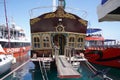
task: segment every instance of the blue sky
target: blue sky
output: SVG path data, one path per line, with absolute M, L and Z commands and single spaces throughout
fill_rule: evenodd
M 87 12 L 86 16 L 83 18 L 89 21 L 90 25 L 88 25 L 88 27 L 101 28 L 103 30 L 102 33 L 105 38 L 115 39 L 120 40 L 120 32 L 119 34 L 120 28 L 120 22 L 114 21 L 116 22 L 106 22 L 108 21 L 102 22 L 98 22 L 97 11 L 97 7 L 101 2 L 101 0 L 66 0 L 66 7 L 75 8 L 79 9 L 79 11 L 75 14 L 77 15 L 81 15 L 82 13 L 80 12 L 84 11 Z M 22 28 L 26 30 L 25 31 L 28 37 L 29 36 L 30 38 L 30 27 L 29 23 L 30 15 L 29 13 L 31 9 L 38 7 L 48 6 L 52 6 L 52 0 L 6 0 L 7 9 L 7 13 L 9 22 L 12 21 L 12 16 L 14 21 L 17 25 L 18 25 L 22 27 Z M 0 0 L 0 24 L 1 24 L 5 23 L 4 12 L 3 1 L 5 0 Z M 45 12 L 45 9 L 42 10 Z M 51 7 L 50 10 L 52 11 Z

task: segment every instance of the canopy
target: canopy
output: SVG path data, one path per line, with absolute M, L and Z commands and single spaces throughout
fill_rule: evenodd
M 104 21 L 120 21 L 120 0 L 102 0 L 101 4 L 97 7 L 97 11 L 99 22 Z
M 100 31 L 102 31 L 102 29 L 96 28 L 88 28 L 87 31 L 87 33 L 92 33 Z

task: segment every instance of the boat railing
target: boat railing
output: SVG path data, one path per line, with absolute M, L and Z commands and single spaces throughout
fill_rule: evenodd
M 119 44 L 115 44 L 113 45 L 97 45 L 85 46 L 86 49 L 89 49 L 87 48 L 95 50 L 100 50 L 110 48 L 120 48 L 120 45 Z
M 53 46 L 55 58 L 57 60 L 58 59 L 59 51 L 59 47 L 57 46 Z
M 65 46 L 64 53 L 65 57 L 68 58 L 68 59 L 71 64 L 71 58 L 74 56 L 75 52 L 75 48 L 69 46 Z
M 102 35 L 100 34 L 88 34 L 87 37 L 95 36 L 100 37 L 102 37 Z
M 21 40 L 19 36 L 11 35 L 10 34 L 10 38 L 11 42 L 13 40 Z M 5 34 L 1 36 L 0 35 L 0 39 L 3 40 L 8 40 L 8 36 L 9 35 Z M 26 38 L 22 37 L 22 41 L 23 40 Z
M 40 16 L 38 15 L 42 15 L 44 13 L 54 12 L 56 10 L 58 6 L 43 6 L 39 7 L 33 8 L 29 11 L 30 19 Z M 76 14 L 82 18 L 85 19 L 86 18 L 88 14 L 87 11 L 77 8 L 65 7 L 65 11 L 67 11 L 67 12 Z M 54 8 L 55 10 L 53 10 Z

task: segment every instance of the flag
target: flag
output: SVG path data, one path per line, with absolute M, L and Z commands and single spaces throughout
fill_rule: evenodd
M 104 4 L 109 0 L 102 0 L 101 4 L 103 5 Z

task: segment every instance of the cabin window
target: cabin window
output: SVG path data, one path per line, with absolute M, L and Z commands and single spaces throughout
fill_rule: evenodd
M 43 47 L 46 48 L 50 47 L 50 39 L 49 35 L 43 35 L 42 39 L 43 37 Z
M 83 42 L 83 38 L 78 38 L 78 42 Z
M 2 62 L 2 59 L 0 59 L 0 62 Z
M 34 37 L 33 41 L 34 39 L 33 43 L 34 41 L 34 48 L 40 48 L 40 41 L 39 37 Z
M 82 47 L 83 39 L 84 38 L 79 37 L 77 41 L 77 47 L 80 48 Z
M 75 45 L 75 37 L 69 37 L 69 46 L 74 47 Z

